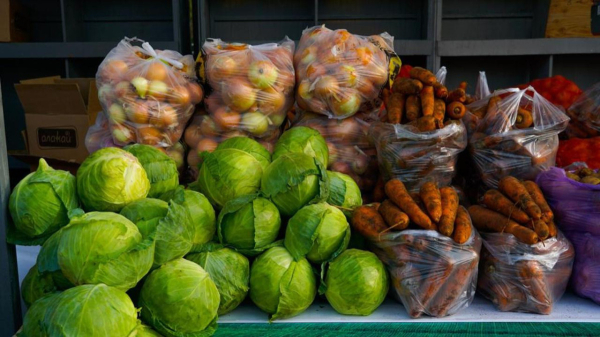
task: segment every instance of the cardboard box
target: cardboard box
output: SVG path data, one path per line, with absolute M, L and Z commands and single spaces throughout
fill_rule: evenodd
M 91 78 L 65 79 L 56 76 L 52 77 L 26 80 L 14 85 L 25 112 L 28 154 L 34 156 L 56 159 L 71 162 L 80 163 L 89 155 L 85 147 L 85 138 L 90 121 L 91 109 L 96 110 L 97 93 L 95 89 L 95 79 Z
M 0 0 L 0 42 L 19 42 L 28 41 L 29 37 L 29 23 L 28 14 L 25 8 L 18 2 L 14 0 Z
M 580 37 L 596 37 L 600 36 L 600 0 L 552 0 L 550 4 L 545 36 L 551 38 Z

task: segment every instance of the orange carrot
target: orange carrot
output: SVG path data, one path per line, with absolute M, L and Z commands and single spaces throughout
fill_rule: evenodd
M 392 86 L 392 90 L 394 93 L 398 93 L 402 94 L 407 95 L 419 94 L 423 87 L 423 83 L 417 80 L 408 78 L 396 78 Z
M 377 209 L 366 205 L 362 205 L 355 209 L 352 215 L 351 222 L 352 228 L 358 232 L 362 235 L 370 239 L 377 239 L 381 233 L 386 231 L 388 228 L 385 223 L 383 219 L 379 213 Z
M 384 190 L 385 183 L 381 175 L 380 175 L 374 188 L 373 193 L 373 200 L 377 202 L 382 202 L 385 198 L 385 188 Z
M 557 228 L 553 220 L 552 220 L 546 225 L 548 225 L 549 233 L 549 237 L 556 237 L 557 233 Z
M 426 132 L 435 130 L 438 125 L 439 121 L 432 116 L 422 116 L 415 121 L 410 123 L 412 124 L 413 122 L 420 132 Z
M 550 314 L 552 310 L 552 295 L 546 283 L 543 270 L 540 264 L 534 260 L 521 260 L 517 264 L 518 275 L 524 287 L 528 290 L 529 294 L 532 298 L 531 302 L 532 302 L 541 314 Z
M 447 102 L 459 102 L 464 103 L 466 99 L 466 93 L 464 89 L 458 88 L 448 93 Z
M 514 126 L 519 129 L 524 129 L 529 128 L 533 124 L 533 120 L 531 112 L 521 108 L 519 108 L 517 114 L 516 120 Z
M 489 189 L 483 196 L 482 203 L 488 208 L 497 212 L 521 224 L 528 224 L 531 220 L 527 214 L 523 211 L 515 206 L 512 201 L 505 196 L 497 190 L 493 189 Z
M 488 102 L 486 114 L 495 114 L 498 110 L 499 103 L 501 102 L 502 98 L 499 96 L 494 96 L 490 98 Z
M 434 101 L 434 108 L 433 115 L 437 120 L 442 121 L 443 121 L 445 117 L 446 105 L 443 99 L 436 98 Z
M 446 112 L 448 116 L 449 117 L 453 119 L 460 119 L 464 116 L 466 112 L 466 108 L 463 103 L 455 101 L 450 103 L 449 103 L 446 108 Z
M 479 230 L 483 231 L 513 234 L 518 240 L 527 244 L 533 244 L 538 243 L 539 239 L 536 233 L 530 229 L 520 225 L 515 222 L 496 212 L 487 209 L 478 205 L 474 205 L 469 207 L 468 211 L 475 227 Z
M 426 69 L 419 67 L 414 67 L 409 71 L 409 76 L 414 79 L 421 81 L 424 85 L 433 85 L 437 81 L 435 76 L 433 73 Z
M 447 278 L 452 281 L 443 283 L 443 286 L 437 294 L 435 299 L 433 300 L 428 308 L 432 316 L 437 317 L 445 317 L 452 305 L 463 292 L 465 287 L 470 287 L 470 282 L 473 272 L 476 272 L 478 260 L 477 258 L 473 258 L 468 264 L 467 261 L 455 263 L 452 274 Z
M 525 188 L 528 192 L 533 200 L 538 206 L 542 212 L 541 219 L 545 221 L 548 225 L 553 219 L 554 215 L 543 194 L 540 188 L 535 182 L 531 181 L 523 181 L 522 183 Z
M 421 90 L 420 95 L 423 116 L 432 116 L 434 112 L 434 91 L 432 86 L 428 85 Z
M 426 207 L 427 211 L 433 222 L 438 223 L 442 215 L 442 204 L 440 191 L 437 186 L 435 182 L 426 182 L 421 186 L 420 191 L 420 197 Z
M 406 110 L 406 119 L 409 121 L 413 121 L 417 120 L 420 114 L 420 100 L 419 96 L 413 95 L 411 95 L 406 98 L 405 108 Z
M 419 296 L 418 300 L 424 308 L 430 308 L 430 303 L 440 291 L 442 286 L 448 279 L 452 272 L 454 265 L 452 262 L 441 257 L 437 262 L 427 262 L 429 263 L 433 263 L 428 270 L 424 273 L 421 285 L 416 295 Z
M 445 99 L 448 95 L 448 89 L 442 84 L 438 82 L 437 82 L 433 84 L 434 90 L 434 94 L 436 98 L 438 98 Z
M 405 99 L 403 94 L 395 93 L 389 97 L 389 103 L 387 107 L 388 113 L 388 122 L 394 124 L 398 124 L 401 122 L 405 104 Z
M 419 207 L 413 200 L 402 182 L 397 179 L 392 179 L 385 184 L 385 191 L 388 198 L 394 202 L 398 207 L 404 211 L 415 224 L 425 229 L 436 229 L 436 225 L 432 224 L 431 220 Z
M 459 244 L 463 244 L 468 241 L 471 235 L 472 231 L 471 223 L 471 219 L 468 212 L 463 206 L 459 206 L 458 209 L 454 226 L 454 230 L 453 237 L 454 241 Z
M 460 89 L 466 90 L 467 88 L 467 83 L 468 82 L 464 81 L 459 84 L 459 88 L 462 88 Z
M 533 228 L 536 233 L 541 240 L 545 240 L 549 235 L 549 229 L 548 225 L 542 220 L 541 219 L 533 221 Z
M 440 188 L 442 211 L 442 215 L 440 219 L 439 226 L 439 232 L 446 236 L 451 237 L 454 230 L 454 225 L 456 218 L 459 200 L 458 195 L 455 189 L 451 187 L 442 187 Z
M 527 190 L 516 177 L 508 176 L 503 178 L 499 180 L 498 186 L 499 190 L 509 197 L 513 201 L 520 204 L 524 209 L 527 214 L 534 220 L 540 219 L 542 214 L 540 207 L 535 203 Z
M 379 208 L 379 212 L 390 229 L 398 230 L 402 230 L 408 227 L 409 221 L 408 216 L 397 207 L 394 203 L 389 200 L 384 200 L 381 204 Z

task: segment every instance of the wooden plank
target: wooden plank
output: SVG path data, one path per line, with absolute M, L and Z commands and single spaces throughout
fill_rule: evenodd
M 0 291 L 0 336 L 12 336 L 22 323 L 22 319 L 20 303 L 20 296 L 15 246 L 6 243 L 6 237 L 8 200 L 10 193 L 10 184 L 8 168 L 8 157 L 7 153 L 4 120 L 4 114 L 2 100 L 2 92 L 0 87 Z
M 578 54 L 596 54 L 600 53 L 600 39 L 578 38 L 566 38 L 562 39 L 521 39 L 499 40 L 469 40 L 439 41 L 437 49 L 440 56 L 483 56 L 536 55 Z
M 592 12 L 591 10 L 594 5 L 594 0 L 552 0 L 550 5 L 545 36 L 552 38 L 579 37 L 593 37 L 592 30 Z

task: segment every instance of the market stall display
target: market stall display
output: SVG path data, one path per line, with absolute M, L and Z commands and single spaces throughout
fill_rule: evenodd
M 390 78 L 394 79 L 395 73 L 390 74 L 390 69 L 397 71 L 397 67 L 390 67 L 391 58 L 398 60 L 393 51 L 393 37 L 386 33 L 378 35 L 364 36 L 355 35 L 344 29 L 331 30 L 323 25 L 304 29 L 294 57 L 294 65 L 297 80 L 296 95 L 296 102 L 301 109 L 325 115 L 335 119 L 350 117 L 360 111 L 369 113 L 377 110 L 381 104 L 380 94 L 383 88 L 389 85 Z
M 589 298 L 600 304 L 600 266 L 598 257 L 597 248 L 600 243 L 600 229 L 598 220 L 600 215 L 600 208 L 596 200 L 600 191 L 598 171 L 584 167 L 575 170 L 554 168 L 540 174 L 536 180 L 542 189 L 550 205 L 554 211 L 556 222 L 565 235 L 572 243 L 575 249 L 575 258 L 571 280 L 572 287 L 579 296 Z
M 109 53 L 100 65 L 96 77 L 99 100 L 106 115 L 114 143 L 122 146 L 132 143 L 138 143 L 162 147 L 168 147 L 177 143 L 183 134 L 184 128 L 194 110 L 194 105 L 200 103 L 204 95 L 202 87 L 197 83 L 194 58 L 190 55 L 184 56 L 174 51 L 153 49 L 149 43 L 135 38 L 125 38 L 114 48 Z

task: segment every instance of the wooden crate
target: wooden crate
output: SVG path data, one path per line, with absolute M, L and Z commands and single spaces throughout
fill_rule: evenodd
M 545 36 L 551 38 L 576 37 L 596 37 L 600 36 L 600 0 L 552 0 L 550 5 Z

